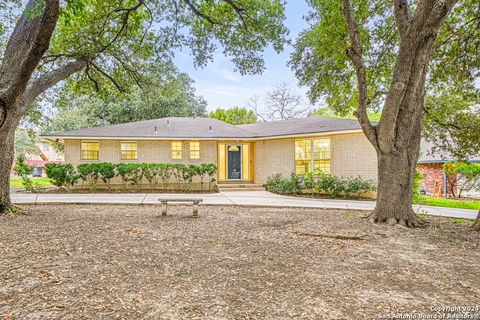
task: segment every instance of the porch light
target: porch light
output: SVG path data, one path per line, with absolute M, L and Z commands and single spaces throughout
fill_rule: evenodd
M 158 126 L 155 126 L 154 133 L 154 134 L 158 134 L 157 127 Z
M 212 126 L 209 126 L 209 132 L 213 132 Z
M 170 122 L 168 118 L 167 121 L 167 127 L 170 127 Z

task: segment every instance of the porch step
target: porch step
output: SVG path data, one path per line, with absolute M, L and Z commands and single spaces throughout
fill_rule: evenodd
M 219 191 L 265 191 L 264 185 L 260 184 L 255 184 L 251 183 L 251 184 L 232 183 L 229 183 L 225 184 L 220 184 L 218 185 Z

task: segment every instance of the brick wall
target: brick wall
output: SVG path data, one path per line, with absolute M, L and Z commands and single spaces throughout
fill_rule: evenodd
M 277 173 L 287 176 L 295 171 L 295 162 L 294 139 L 284 139 L 280 140 L 273 140 L 255 141 L 255 155 L 254 159 L 255 179 L 255 183 L 265 183 L 268 177 Z
M 360 176 L 365 179 L 377 180 L 377 162 L 376 153 L 374 148 L 363 134 L 347 134 L 341 135 L 330 136 L 331 142 L 331 171 L 332 175 L 346 177 L 353 177 Z M 268 176 L 279 173 L 285 176 L 289 175 L 295 171 L 295 139 L 283 139 L 279 140 L 273 140 L 257 141 L 255 148 L 255 183 L 265 183 Z
M 126 160 L 120 161 L 120 140 L 94 140 L 99 142 L 99 162 L 109 162 L 113 163 L 126 162 L 163 163 L 182 163 L 189 164 L 212 163 L 216 163 L 216 141 L 200 141 L 200 159 L 189 159 L 189 141 L 183 141 L 182 145 L 183 149 L 183 160 L 173 160 L 171 153 L 171 141 L 137 141 L 138 153 L 138 160 L 130 161 Z M 65 159 L 67 163 L 71 163 L 75 165 L 82 163 L 87 163 L 92 161 L 85 161 L 80 159 L 80 140 L 65 140 Z
M 365 179 L 377 180 L 377 161 L 376 152 L 374 148 L 365 136 L 366 135 L 359 133 L 361 134 L 348 134 L 332 136 L 331 139 L 331 150 L 332 154 L 331 159 L 331 174 L 340 177 L 354 177 L 359 176 Z
M 417 169 L 423 177 L 419 184 L 425 189 L 427 195 L 432 196 L 442 196 L 444 193 L 444 178 L 443 163 L 429 163 L 425 164 L 423 163 L 421 164 L 417 164 Z M 450 185 L 447 181 L 447 189 L 450 190 Z
M 366 179 L 377 180 L 377 163 L 375 151 L 363 134 L 347 134 L 343 135 L 330 136 L 331 142 L 331 171 L 333 175 L 347 177 L 361 176 Z M 255 141 L 254 146 L 254 167 L 256 183 L 265 183 L 268 177 L 277 173 L 287 176 L 295 171 L 295 152 L 294 139 L 286 139 Z M 188 141 L 183 141 L 183 160 L 171 160 L 171 141 L 138 141 L 138 162 L 155 163 L 183 163 L 187 164 L 198 163 L 216 163 L 216 141 L 200 141 L 200 148 L 201 155 L 199 160 L 189 160 L 189 146 Z M 99 140 L 99 161 L 116 163 L 120 162 L 120 140 Z M 77 165 L 88 161 L 80 161 L 80 140 L 65 140 L 65 162 Z

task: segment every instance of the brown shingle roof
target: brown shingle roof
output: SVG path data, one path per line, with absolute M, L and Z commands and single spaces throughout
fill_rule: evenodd
M 357 120 L 321 117 L 311 117 L 305 118 L 235 126 L 216 119 L 207 118 L 170 117 L 101 127 L 87 128 L 43 135 L 46 137 L 55 138 L 55 137 L 62 138 L 141 138 L 178 139 L 183 138 L 190 139 L 194 138 L 209 139 L 219 139 L 223 138 L 234 139 L 247 139 L 320 133 L 325 133 L 337 131 L 361 130 Z

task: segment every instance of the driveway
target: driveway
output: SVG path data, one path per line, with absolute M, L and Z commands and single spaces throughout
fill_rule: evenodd
M 366 210 L 373 210 L 375 205 L 375 201 L 336 200 L 328 199 L 314 199 L 286 196 L 271 193 L 267 191 L 232 191 L 209 194 L 123 194 L 23 194 L 17 193 L 11 195 L 13 202 L 17 204 L 128 204 L 149 205 L 158 204 L 158 198 L 203 198 L 203 204 L 210 205 L 232 205 L 255 206 L 278 207 L 319 208 L 345 209 Z M 414 205 L 414 210 L 418 213 L 440 216 L 471 219 L 475 219 L 477 215 L 477 211 L 473 210 Z

